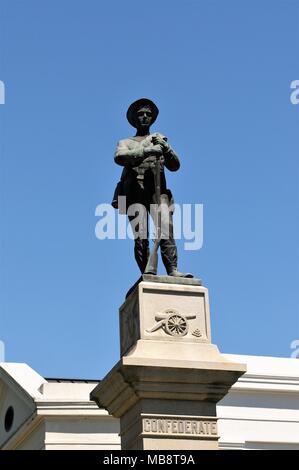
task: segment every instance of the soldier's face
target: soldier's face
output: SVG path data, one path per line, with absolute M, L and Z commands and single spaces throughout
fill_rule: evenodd
M 136 113 L 135 121 L 136 123 L 136 127 L 140 129 L 147 128 L 149 128 L 152 122 L 153 118 L 151 109 L 148 107 L 143 107 L 139 109 L 138 109 Z

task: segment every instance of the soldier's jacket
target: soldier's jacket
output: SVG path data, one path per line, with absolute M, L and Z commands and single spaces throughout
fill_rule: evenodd
M 119 141 L 117 147 L 114 158 L 116 163 L 124 167 L 121 178 L 122 192 L 127 198 L 127 207 L 136 202 L 141 202 L 140 195 L 143 191 L 148 195 L 153 195 L 155 192 L 153 169 L 154 161 L 153 157 L 147 157 L 141 163 L 142 148 L 153 145 L 151 140 L 154 134 L 151 134 L 140 141 L 136 137 L 132 137 L 125 139 Z M 177 171 L 180 166 L 179 157 L 170 146 L 169 151 L 163 155 L 161 166 L 161 194 L 168 194 L 170 190 L 167 190 L 164 170 L 164 166 L 171 171 Z M 168 140 L 163 135 L 159 134 L 164 140 Z

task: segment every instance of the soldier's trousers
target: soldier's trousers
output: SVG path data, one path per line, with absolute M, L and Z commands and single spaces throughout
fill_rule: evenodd
M 138 204 L 131 206 L 131 211 L 128 215 L 134 236 L 134 250 L 135 258 L 141 272 L 142 274 L 144 272 L 148 261 L 150 252 L 149 248 L 148 229 L 149 214 L 150 214 L 156 226 L 157 222 L 157 207 L 154 203 L 150 205 L 146 200 L 144 204 Z M 175 268 L 177 268 L 177 249 L 173 234 L 173 218 L 171 210 L 169 208 L 170 203 L 167 195 L 162 193 L 161 198 L 160 215 L 161 213 L 161 233 L 160 250 L 162 260 L 168 274 Z M 135 217 L 137 213 L 139 217 Z

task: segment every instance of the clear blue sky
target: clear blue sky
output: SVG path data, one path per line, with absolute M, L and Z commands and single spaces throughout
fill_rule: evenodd
M 299 338 L 299 236 L 298 141 L 299 107 L 290 103 L 290 83 L 299 77 L 299 2 L 295 0 L 171 0 L 142 2 L 138 1 L 58 0 L 0 0 L 0 79 L 6 84 L 6 105 L 0 106 L 1 156 L 1 246 L 0 339 L 6 343 L 6 361 L 25 362 L 46 377 L 101 378 L 119 358 L 118 310 L 126 292 L 139 275 L 133 256 L 133 241 L 99 241 L 94 234 L 96 205 L 110 200 L 121 169 L 112 161 L 116 142 L 134 132 L 125 119 L 126 107 L 134 100 L 143 96 L 153 99 L 161 109 L 153 130 L 166 134 L 181 158 L 181 172 L 166 175 L 178 203 L 204 203 L 204 245 L 200 251 L 184 251 L 180 241 L 180 267 L 202 278 L 210 293 L 213 341 L 225 353 L 280 356 L 291 356 L 290 342 Z

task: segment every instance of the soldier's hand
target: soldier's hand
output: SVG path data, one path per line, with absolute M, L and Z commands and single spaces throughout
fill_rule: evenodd
M 152 143 L 155 145 L 160 145 L 162 149 L 162 150 L 166 150 L 169 146 L 166 141 L 167 140 L 164 140 L 162 136 L 158 134 L 156 134 L 152 136 Z
M 160 145 L 152 145 L 154 146 L 149 146 L 144 148 L 144 154 L 146 157 L 149 156 L 159 157 L 162 156 L 163 152 L 163 151 Z

